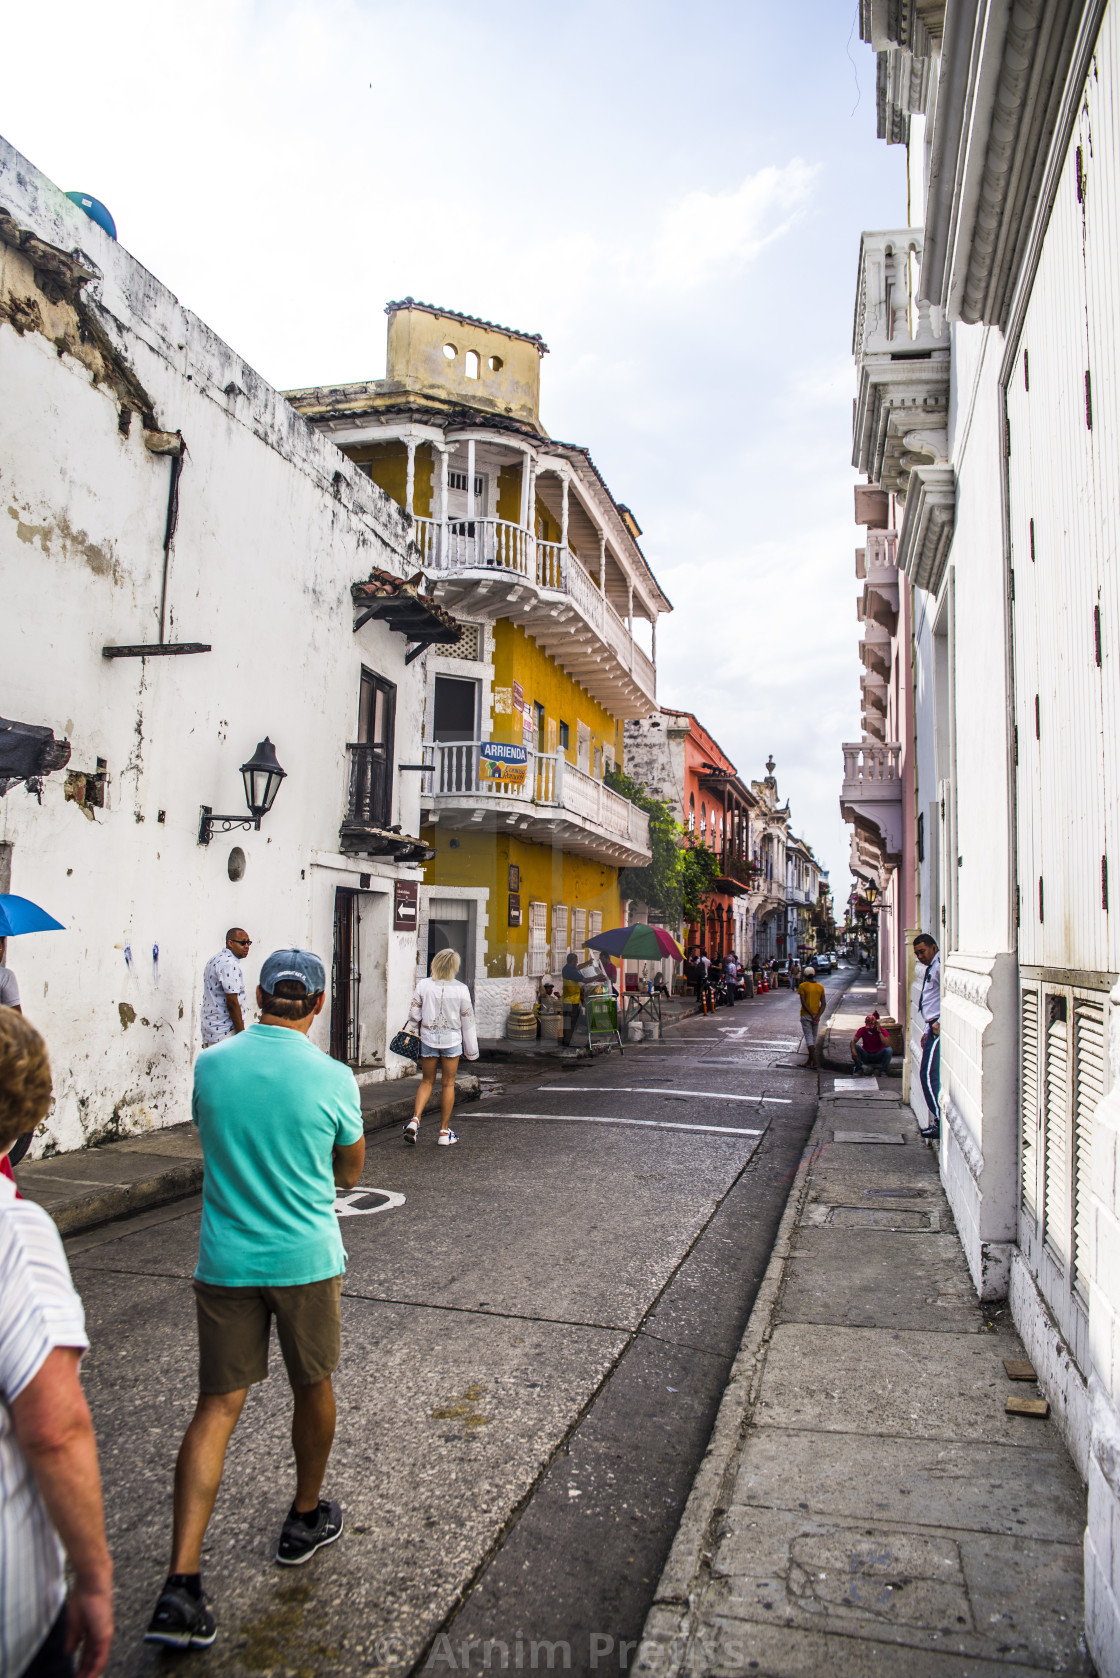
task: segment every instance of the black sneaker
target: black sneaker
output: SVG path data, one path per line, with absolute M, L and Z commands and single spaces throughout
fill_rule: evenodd
M 276 1555 L 277 1563 L 287 1566 L 297 1566 L 307 1562 L 316 1551 L 334 1542 L 342 1533 L 344 1524 L 340 1503 L 320 1499 L 317 1519 L 314 1525 L 308 1525 L 297 1515 L 290 1513 L 283 1525 Z
M 163 1589 L 144 1639 L 147 1643 L 155 1643 L 182 1650 L 194 1647 L 210 1647 L 216 1640 L 216 1621 L 207 1604 L 208 1600 L 204 1592 L 197 1598 L 183 1586 L 168 1583 Z

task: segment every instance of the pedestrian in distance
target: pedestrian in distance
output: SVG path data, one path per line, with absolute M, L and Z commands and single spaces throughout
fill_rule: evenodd
M 203 1048 L 209 1047 L 236 1033 L 245 1032 L 248 1007 L 242 964 L 252 943 L 243 928 L 233 927 L 227 932 L 225 947 L 207 962 L 204 972 L 204 990 L 201 1021 Z
M 172 1561 L 145 1640 L 183 1650 L 213 1644 L 217 1627 L 201 1582 L 202 1545 L 221 1480 L 226 1450 L 251 1386 L 266 1379 L 272 1317 L 293 1395 L 292 1439 L 296 1470 L 295 1495 L 281 1528 L 275 1559 L 280 1565 L 299 1566 L 343 1533 L 342 1507 L 320 1495 L 336 1426 L 332 1376 L 340 1356 L 340 1305 L 345 1256 L 334 1206 L 336 1190 L 354 1188 L 363 1168 L 365 1145 L 358 1087 L 349 1069 L 309 1043 L 307 1033 L 324 1006 L 326 977 L 322 961 L 313 952 L 287 948 L 265 959 L 256 993 L 261 1020 L 196 1060 L 192 1104 L 204 1160 L 202 1224 L 194 1283 L 199 1339 L 199 1397 L 175 1466 Z
M 569 952 L 561 972 L 562 988 L 562 1003 L 564 1020 L 563 1035 L 563 1045 L 569 1045 L 578 1021 L 582 1000 L 582 976 L 579 970 L 578 959 L 574 952 Z
M 941 965 L 938 947 L 931 935 L 919 934 L 912 942 L 917 960 L 925 967 L 919 999 L 919 1010 L 924 1026 L 921 1042 L 920 1082 L 930 1115 L 930 1123 L 920 1132 L 927 1140 L 939 1136 L 940 1126 L 939 1091 L 940 1087 L 940 983 Z
M 861 1076 L 870 1069 L 885 1072 L 890 1066 L 892 1053 L 886 1033 L 881 1030 L 878 1013 L 872 1013 L 865 1017 L 864 1025 L 854 1033 L 851 1046 L 857 1076 Z
M 741 969 L 735 953 L 731 950 L 724 959 L 724 975 L 727 982 L 729 1005 L 734 1005 L 736 998 L 738 982 Z
M 818 1030 L 825 1004 L 825 989 L 816 979 L 815 968 L 807 966 L 797 990 L 801 1005 L 800 1023 L 807 1050 L 807 1066 L 815 1069 L 818 1065 Z
M 422 1113 L 432 1093 L 438 1060 L 441 1077 L 441 1126 L 437 1142 L 441 1146 L 457 1145 L 460 1136 L 450 1127 L 455 1097 L 455 1080 L 460 1056 L 476 1061 L 479 1053 L 475 1018 L 468 986 L 456 979 L 460 963 L 458 953 L 449 948 L 439 951 L 432 960 L 430 977 L 421 979 L 414 992 L 408 1021 L 419 1025 L 421 1044 L 421 1081 L 415 1097 L 413 1118 L 404 1126 L 404 1140 L 411 1144 L 417 1143 Z
M 15 974 L 7 964 L 8 939 L 5 937 L 0 940 L 0 1006 L 22 1011 L 19 987 Z
M 78 1654 L 77 1678 L 96 1678 L 107 1667 L 113 1632 L 112 1564 L 105 1536 L 100 1476 L 93 1425 L 79 1379 L 79 1363 L 88 1345 L 82 1303 L 74 1289 L 58 1230 L 44 1209 L 17 1196 L 13 1182 L 0 1177 L 0 1674 L 23 1678 L 72 1678 Z M 16 1137 L 34 1130 L 48 1111 L 53 1086 L 45 1043 L 34 1027 L 11 1008 L 0 1009 L 0 1155 L 6 1155 Z M 74 1575 L 68 1598 L 64 1569 L 67 1560 Z
M 20 993 L 16 976 L 7 965 L 8 938 L 0 939 L 0 1008 L 7 1008 L 22 1014 Z M 12 1169 L 26 1154 L 33 1139 L 33 1132 L 28 1132 L 16 1138 L 9 1151 L 0 1164 L 0 1174 L 14 1180 Z

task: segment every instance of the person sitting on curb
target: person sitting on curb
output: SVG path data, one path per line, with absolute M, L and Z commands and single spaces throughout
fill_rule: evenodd
M 44 1208 L 17 1196 L 11 1180 L 0 1180 L 0 1671 L 28 1678 L 58 1678 L 74 1672 L 73 1652 L 81 1649 L 78 1678 L 95 1678 L 106 1669 L 113 1635 L 112 1563 L 106 1542 L 96 1439 L 79 1376 L 79 1362 L 88 1345 L 81 1301 L 74 1289 L 58 1230 Z M 40 1034 L 12 1008 L 0 1009 L 0 1154 L 5 1155 L 19 1135 L 34 1131 L 51 1105 L 52 1081 L 46 1047 Z M 63 1560 L 74 1569 L 68 1597 Z
M 800 1022 L 807 1049 L 807 1067 L 818 1068 L 818 1029 L 825 1005 L 825 989 L 816 979 L 815 969 L 810 966 L 804 969 L 802 981 L 796 990 L 801 1002 Z
M 182 1445 L 176 1466 L 171 1567 L 145 1640 L 182 1650 L 213 1645 L 217 1627 L 200 1582 L 202 1544 L 221 1480 L 225 1454 L 251 1385 L 267 1379 L 270 1327 L 273 1316 L 293 1396 L 292 1439 L 296 1463 L 295 1496 L 281 1529 L 275 1560 L 283 1566 L 299 1566 L 344 1531 L 341 1506 L 319 1496 L 336 1426 L 332 1374 L 339 1360 L 341 1290 L 346 1257 L 334 1208 L 336 1190 L 355 1187 L 364 1163 L 364 1134 L 358 1087 L 350 1070 L 307 1042 L 307 1032 L 324 1005 L 326 977 L 322 961 L 310 951 L 287 949 L 272 953 L 263 964 L 256 995 L 261 1021 L 219 1043 L 196 1061 L 192 1105 L 204 1159 L 202 1224 L 194 1283 L 199 1336 L 199 1398 Z
M 866 1016 L 863 1026 L 854 1033 L 851 1044 L 856 1076 L 862 1076 L 869 1070 L 886 1072 L 891 1063 L 892 1053 L 887 1036 L 880 1026 L 880 1017 L 877 1012 Z

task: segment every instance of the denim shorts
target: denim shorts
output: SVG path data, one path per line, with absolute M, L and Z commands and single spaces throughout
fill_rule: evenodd
M 427 1041 L 421 1032 L 421 1058 L 461 1058 L 463 1050 L 463 1046 L 461 1037 L 449 1046 L 441 1047 L 434 1047 Z

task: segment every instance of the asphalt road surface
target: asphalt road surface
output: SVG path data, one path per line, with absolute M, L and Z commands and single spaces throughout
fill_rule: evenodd
M 406 1148 L 396 1130 L 369 1136 L 363 1185 L 382 1194 L 356 1198 L 342 1226 L 347 1249 L 338 1432 L 324 1491 L 344 1504 L 345 1536 L 297 1572 L 273 1565 L 276 1540 L 293 1491 L 289 1394 L 275 1345 L 271 1380 L 252 1391 L 233 1441 L 203 1563 L 220 1631 L 212 1650 L 174 1657 L 140 1642 L 166 1569 L 174 1458 L 195 1398 L 196 1358 L 191 1274 L 197 1251 L 198 1202 L 182 1202 L 67 1242 L 92 1341 L 83 1372 L 99 1438 L 119 1597 L 112 1671 L 288 1674 L 528 1670 L 626 1671 L 706 1442 L 816 1108 L 817 1076 L 804 1070 L 796 999 L 782 992 L 685 1021 L 661 1043 L 505 1085 L 497 1068 L 482 1101 L 459 1112 L 460 1147 L 436 1148 L 437 1121 L 425 1119 L 418 1148 Z

